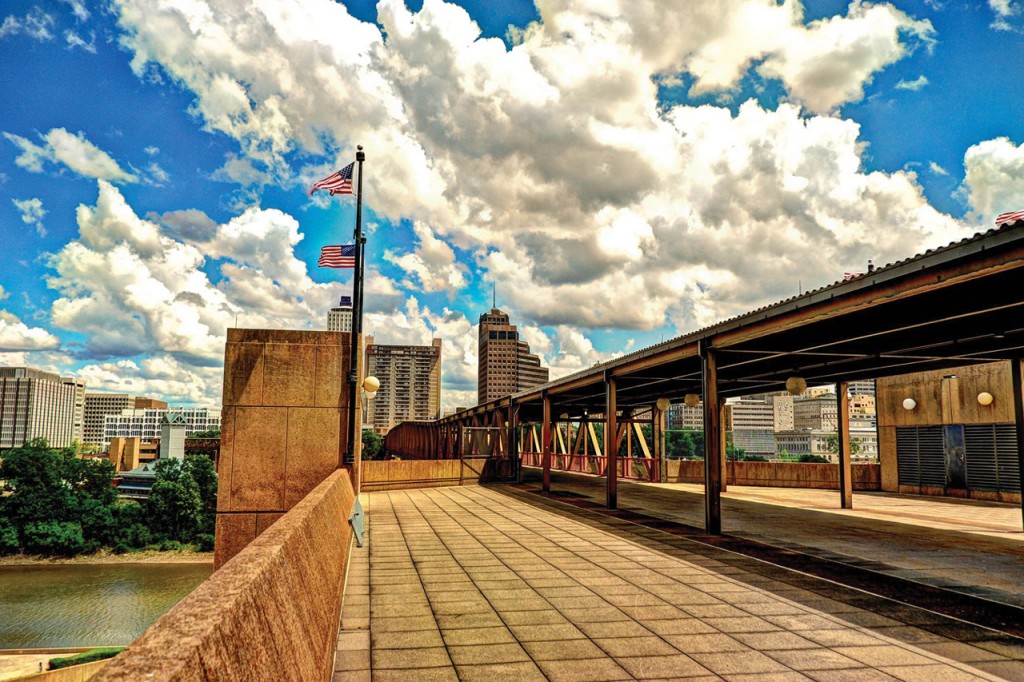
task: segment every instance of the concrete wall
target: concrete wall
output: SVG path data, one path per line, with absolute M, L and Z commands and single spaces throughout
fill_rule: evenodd
M 483 458 L 445 460 L 396 460 L 366 461 L 362 463 L 362 477 L 361 490 L 366 491 L 434 487 L 477 484 L 483 481 L 494 480 L 495 476 L 506 478 L 509 474 L 509 463 L 505 461 L 488 460 Z
M 348 469 L 336 470 L 273 525 L 155 623 L 125 651 L 118 655 L 93 679 L 98 681 L 203 682 L 233 682 L 238 680 L 325 681 L 330 679 L 352 531 L 348 519 L 356 496 Z
M 50 671 L 46 671 L 16 678 L 20 682 L 86 682 L 91 679 L 95 679 L 95 675 L 113 659 L 100 660 Z
M 346 333 L 275 330 L 229 329 L 226 344 L 216 537 L 215 564 L 218 568 L 288 511 L 340 465 L 346 448 L 349 420 L 346 376 L 350 365 L 350 335 Z
M 833 464 L 777 462 L 728 462 L 728 484 L 773 487 L 788 487 L 838 490 L 838 466 Z M 668 482 L 693 483 L 704 483 L 704 462 L 697 460 L 668 460 Z M 881 490 L 881 471 L 878 464 L 852 464 L 853 486 L 855 490 Z

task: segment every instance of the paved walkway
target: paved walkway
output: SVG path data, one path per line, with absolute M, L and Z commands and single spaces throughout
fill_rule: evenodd
M 368 521 L 368 543 L 354 551 L 343 612 L 334 680 L 611 680 L 682 678 L 693 680 L 961 680 L 1024 679 L 1024 649 L 1015 639 L 996 636 L 961 643 L 924 629 L 932 619 L 922 611 L 921 627 L 910 627 L 856 606 L 829 599 L 813 588 L 823 582 L 801 575 L 788 583 L 741 567 L 730 553 L 657 531 L 634 532 L 630 525 L 504 487 L 466 487 L 372 493 L 363 497 Z
M 945 498 L 930 498 L 855 491 L 853 510 L 839 509 L 838 491 L 730 486 L 722 496 L 722 529 L 726 533 L 989 599 L 1024 607 L 1024 535 L 1021 524 L 1021 508 L 1015 505 Z M 619 481 L 619 506 L 704 529 L 703 486 L 688 484 L 643 484 Z M 553 471 L 552 491 L 574 493 L 604 504 L 605 479 Z M 539 471 L 527 470 L 524 479 L 539 486 Z

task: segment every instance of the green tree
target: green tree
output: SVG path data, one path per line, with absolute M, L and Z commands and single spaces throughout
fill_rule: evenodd
M 198 486 L 202 509 L 202 514 L 199 526 L 198 532 L 212 534 L 215 528 L 217 501 L 218 479 L 213 461 L 210 457 L 203 455 L 196 455 L 185 458 L 183 466 L 185 472 L 191 476 Z
M 151 529 L 160 539 L 187 542 L 191 540 L 197 532 L 202 521 L 203 504 L 198 484 L 192 476 L 177 459 L 161 459 L 155 463 L 156 480 L 151 488 L 147 504 L 147 514 Z
M 825 457 L 819 455 L 809 454 L 801 454 L 798 458 L 797 462 L 806 463 L 829 463 L 829 459 Z
M 86 544 L 81 525 L 75 522 L 47 521 L 33 521 L 26 524 L 23 531 L 24 546 L 26 551 L 30 553 L 51 556 L 73 556 L 86 550 Z
M 219 438 L 221 435 L 221 431 L 218 429 L 213 429 L 211 430 L 201 431 L 195 432 L 187 436 L 189 438 Z
M 18 553 L 20 549 L 20 542 L 17 530 L 7 519 L 0 516 L 0 556 L 4 556 Z
M 365 428 L 362 432 L 362 459 L 367 460 L 371 460 L 382 459 L 384 456 L 383 439 L 371 430 Z

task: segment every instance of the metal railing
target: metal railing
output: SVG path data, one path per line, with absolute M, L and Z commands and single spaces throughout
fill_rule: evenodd
M 551 453 L 551 470 L 573 472 L 601 476 L 605 476 L 607 471 L 607 457 L 601 455 L 567 454 Z M 617 474 L 619 478 L 655 482 L 660 480 L 659 460 L 652 458 L 618 456 L 617 461 Z M 522 452 L 521 457 L 523 466 L 543 467 L 543 454 L 536 452 Z

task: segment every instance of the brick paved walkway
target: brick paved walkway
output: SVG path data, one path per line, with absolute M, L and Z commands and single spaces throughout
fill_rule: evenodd
M 588 512 L 535 504 L 527 494 L 499 487 L 466 487 L 372 493 L 363 497 L 368 519 L 368 544 L 353 551 L 334 680 L 611 680 L 668 678 L 746 680 L 960 680 L 1024 678 L 1024 649 L 1007 637 L 962 644 L 923 629 L 910 628 L 870 612 L 716 559 L 717 548 L 697 547 L 684 538 L 637 532 Z M 900 628 L 900 639 L 883 634 Z

